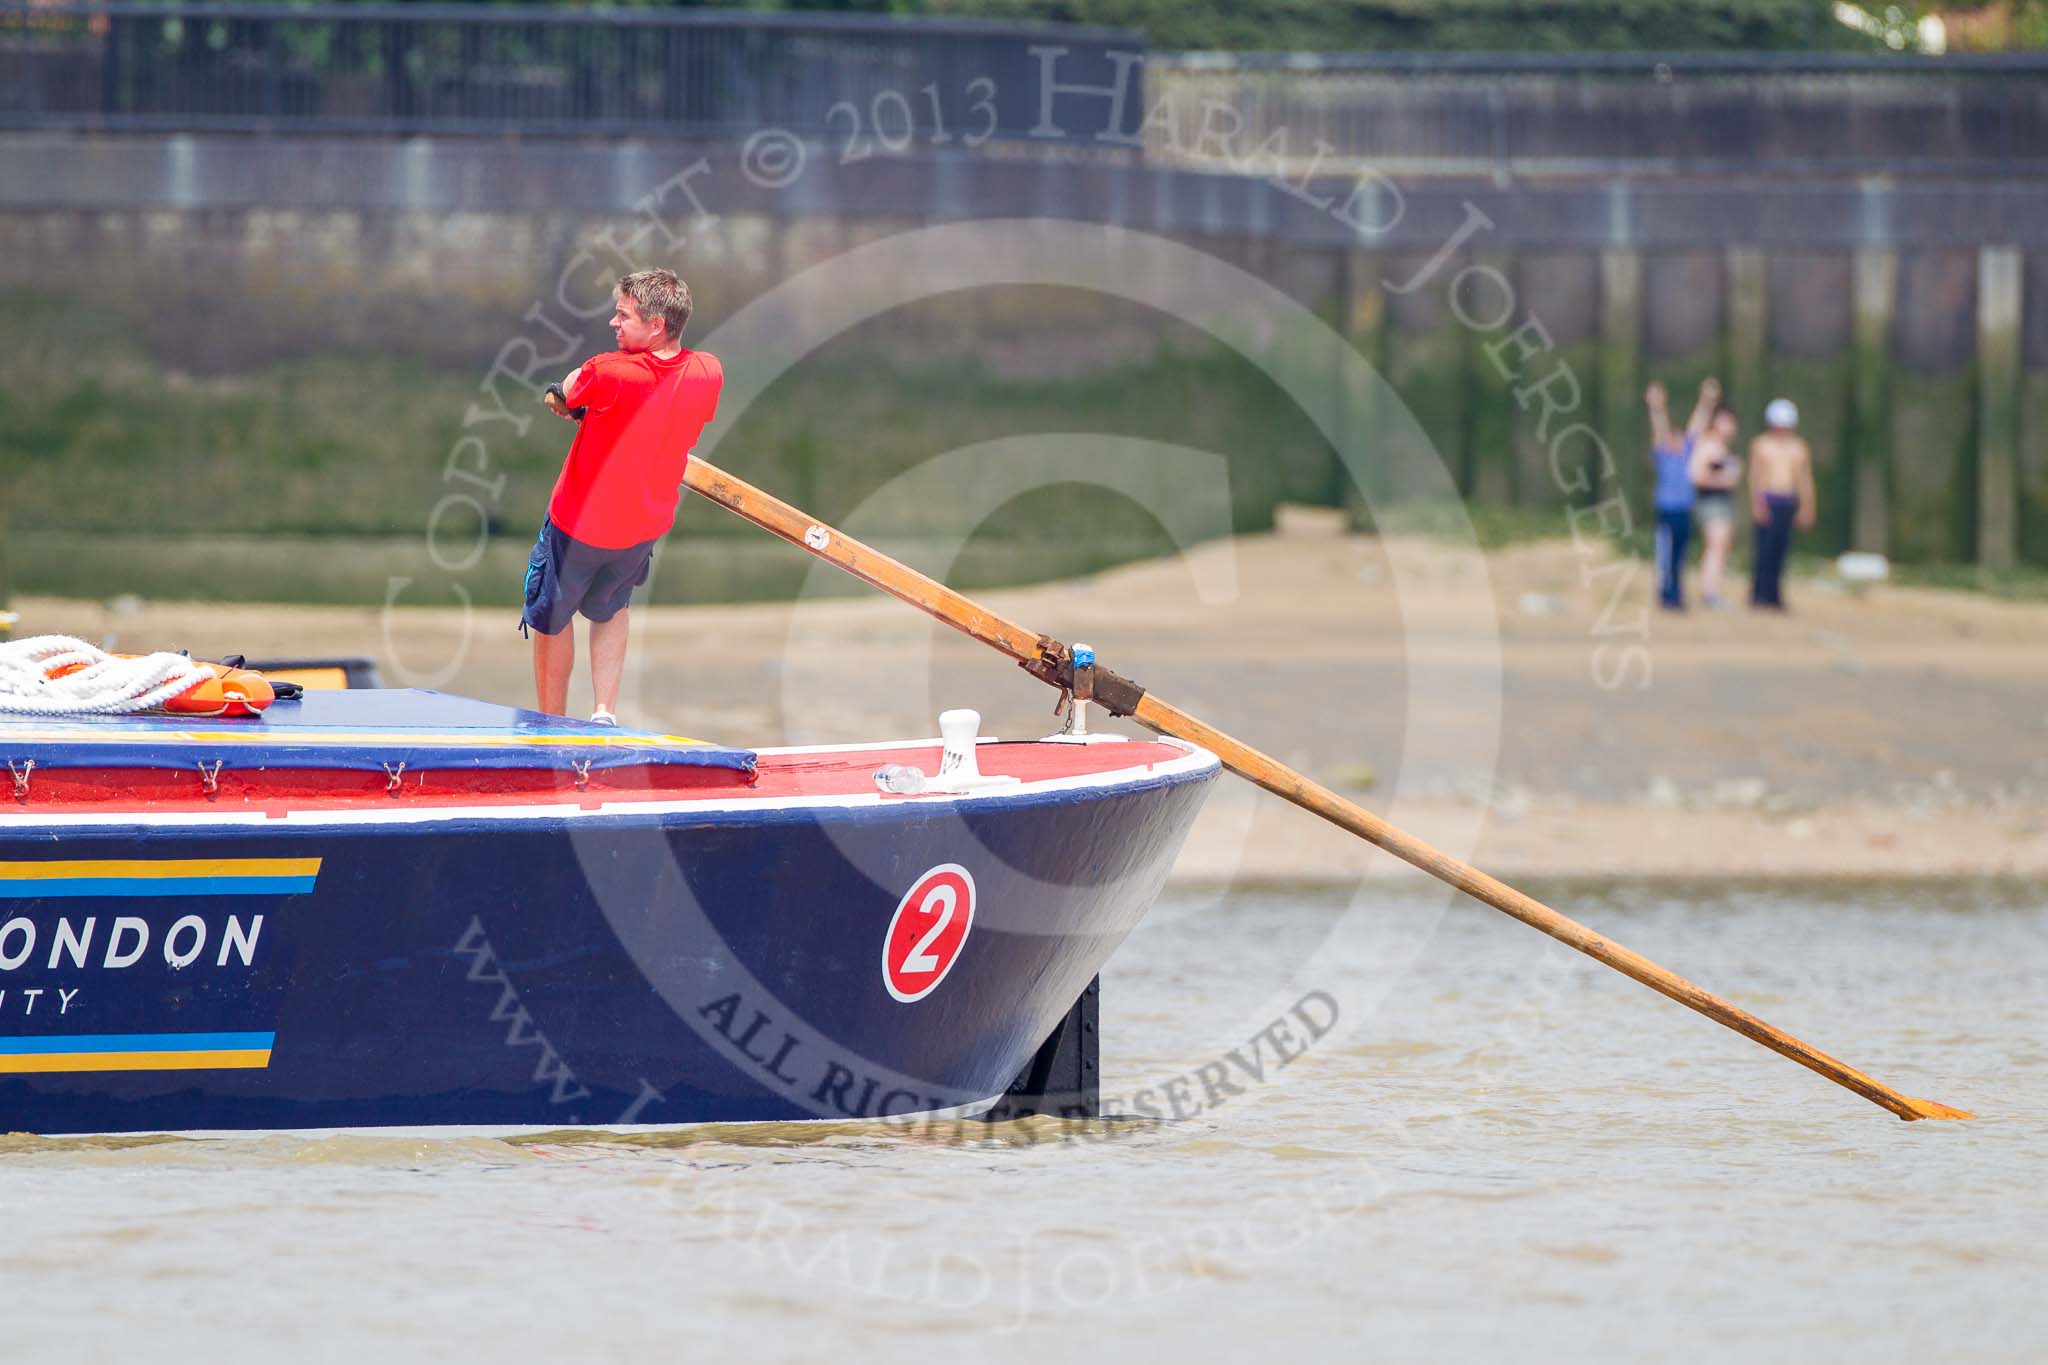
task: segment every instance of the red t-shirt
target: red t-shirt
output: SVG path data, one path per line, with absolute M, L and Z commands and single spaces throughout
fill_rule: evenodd
M 621 549 L 662 537 L 671 529 L 688 455 L 714 413 L 722 385 L 722 369 L 715 355 L 685 349 L 670 359 L 657 358 L 651 351 L 606 353 L 587 360 L 564 384 L 567 405 L 587 408 L 552 494 L 548 514 L 555 527 L 578 541 L 600 548 Z

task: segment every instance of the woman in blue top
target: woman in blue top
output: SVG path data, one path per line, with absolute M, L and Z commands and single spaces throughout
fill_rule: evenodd
M 1645 393 L 1651 428 L 1651 456 L 1655 474 L 1653 503 L 1656 521 L 1656 558 L 1661 606 L 1673 610 L 1683 610 L 1682 569 L 1691 534 L 1695 494 L 1690 462 L 1696 440 L 1706 430 L 1722 391 L 1717 379 L 1709 378 L 1702 383 L 1693 413 L 1683 432 L 1674 431 L 1670 421 L 1667 390 L 1662 383 L 1652 381 Z

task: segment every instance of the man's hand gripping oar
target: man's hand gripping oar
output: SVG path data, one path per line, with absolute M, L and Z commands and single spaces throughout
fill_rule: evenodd
M 1094 701 L 1157 732 L 1190 742 L 1216 753 L 1226 767 L 1271 792 L 1355 834 L 1437 878 L 1814 1071 L 1904 1119 L 1967 1119 L 1976 1115 L 1934 1101 L 1905 1096 L 1480 871 L 1437 850 L 1262 753 L 1145 692 L 1143 688 L 1105 668 L 1089 666 L 1081 679 Z M 1057 640 L 1030 632 L 901 563 L 843 535 L 715 466 L 693 458 L 687 466 L 684 485 L 740 516 L 1012 657 L 1036 677 L 1071 692 L 1077 682 L 1072 651 Z

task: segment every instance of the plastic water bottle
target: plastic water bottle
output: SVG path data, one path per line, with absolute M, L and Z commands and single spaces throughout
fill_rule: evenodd
M 874 772 L 873 779 L 880 792 L 898 794 L 917 794 L 925 791 L 928 783 L 927 775 L 918 767 L 888 763 Z

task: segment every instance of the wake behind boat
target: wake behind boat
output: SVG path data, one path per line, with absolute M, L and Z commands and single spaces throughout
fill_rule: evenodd
M 745 750 L 573 721 L 430 691 L 313 691 L 242 721 L 130 716 L 0 719 L 12 789 L 0 820 L 0 1129 L 59 1133 L 438 1128 L 508 1132 L 566 1127 L 886 1116 L 983 1108 L 1007 1089 L 1155 898 L 1219 763 L 1182 741 L 974 742 L 970 712 L 965 737 L 837 747 Z

